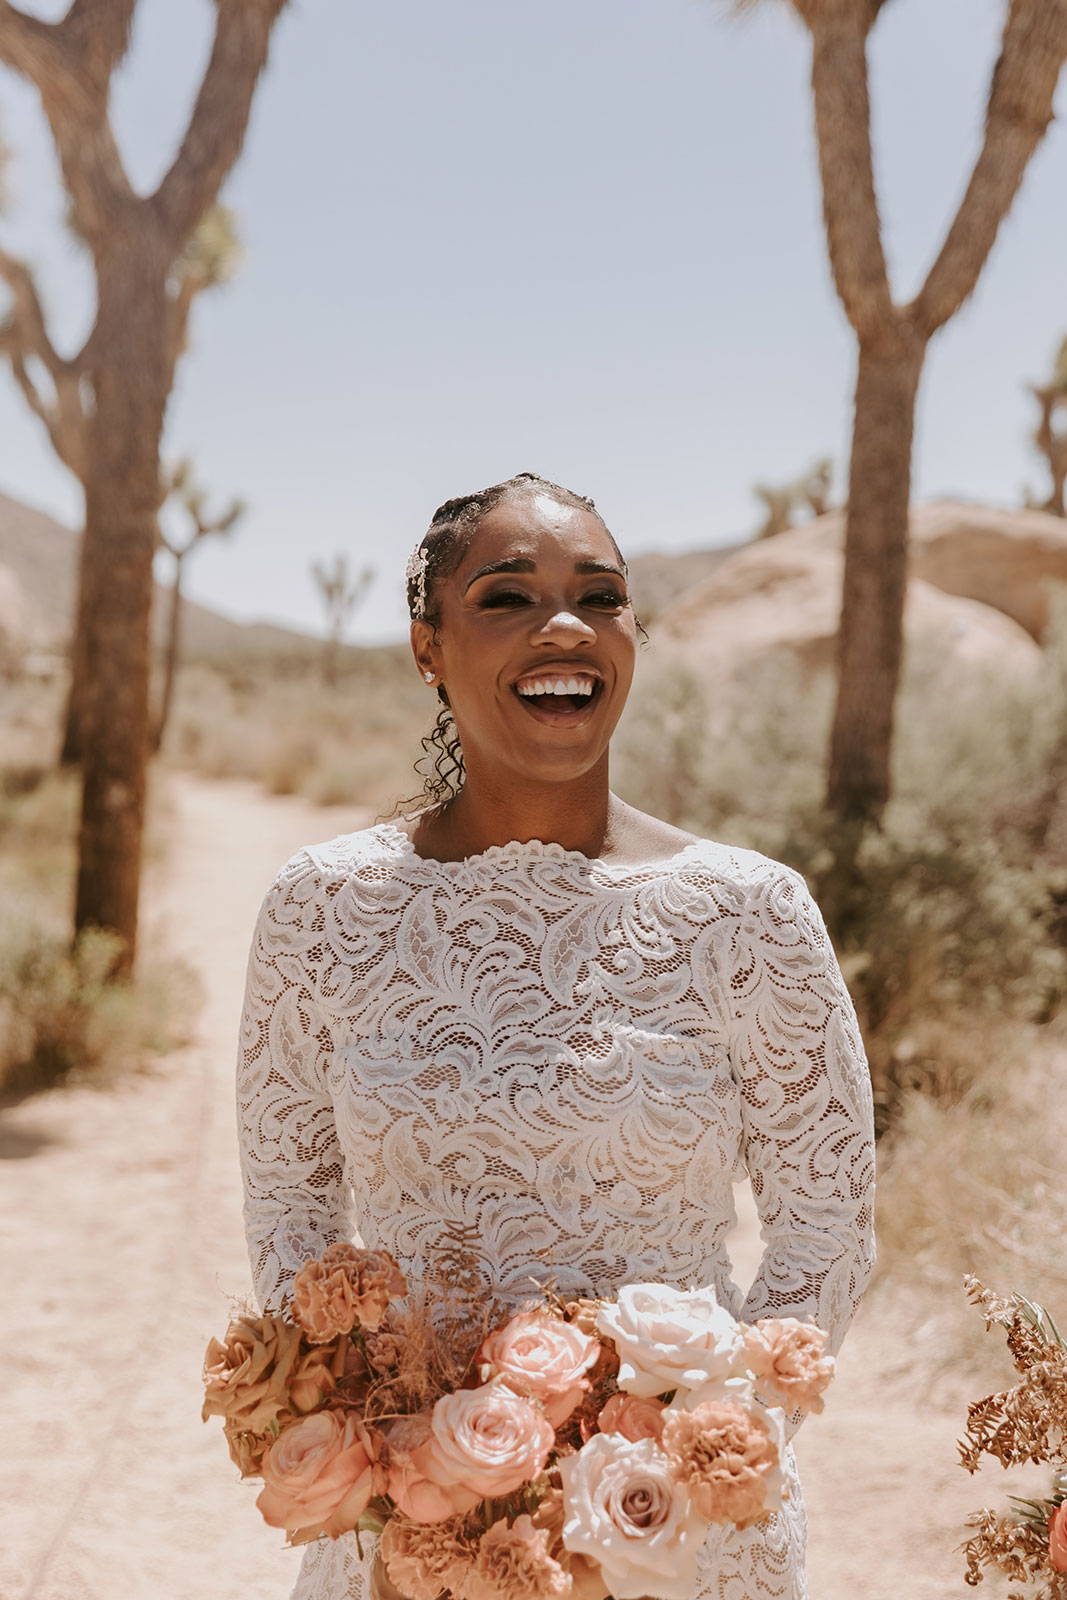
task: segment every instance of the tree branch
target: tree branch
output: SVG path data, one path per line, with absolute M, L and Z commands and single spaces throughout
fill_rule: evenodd
M 57 26 L 27 15 L 5 0 L 0 0 L 0 60 L 40 88 L 42 81 L 54 68 L 58 52 Z
M 1010 0 L 998 59 L 993 71 L 987 105 L 983 143 L 965 194 L 940 251 L 909 310 L 918 328 L 926 338 L 950 319 L 973 292 L 1001 225 L 1011 206 L 1031 158 L 1052 120 L 1054 95 L 1067 51 L 1067 0 Z
M 812 6 L 810 19 L 806 17 L 812 36 L 812 82 L 823 205 L 831 268 L 837 292 L 850 322 L 861 340 L 879 333 L 896 319 L 883 249 L 872 160 L 866 40 L 872 18 L 868 11 L 827 7 L 825 11 Z
M 271 31 L 287 0 L 217 0 L 217 24 L 210 60 L 181 147 L 151 201 L 169 238 L 178 249 L 217 198 L 220 188 L 240 153 L 248 123 L 254 91 L 266 61 Z
M 0 0 L 0 59 L 35 84 L 51 128 L 79 230 L 93 249 L 101 248 L 137 199 L 130 185 L 108 120 L 108 96 L 112 71 L 125 50 L 136 0 L 74 0 L 63 21 L 50 24 L 24 14 L 6 0 Z
M 58 380 L 59 371 L 65 364 L 56 351 L 48 333 L 42 305 L 31 270 L 25 263 L 0 248 L 0 279 L 5 280 L 12 294 L 12 307 L 9 325 L 16 330 L 20 344 L 25 353 L 38 357 L 46 367 L 54 382 Z
M 83 70 L 90 72 L 96 82 L 106 85 L 128 50 L 137 0 L 73 0 L 60 26 L 65 43 L 79 58 Z
M 0 248 L 0 278 L 8 283 L 12 297 L 10 313 L 0 329 L 0 350 L 8 356 L 14 376 L 29 406 L 46 426 L 58 457 L 76 476 L 81 477 L 84 461 L 84 410 L 79 386 L 85 364 L 81 355 L 69 361 L 58 354 L 49 336 L 42 306 L 31 270 L 27 265 Z M 37 358 L 47 370 L 55 391 L 54 405 L 45 401 L 26 366 L 29 358 Z

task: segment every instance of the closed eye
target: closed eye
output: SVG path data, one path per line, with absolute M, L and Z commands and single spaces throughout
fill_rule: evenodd
M 478 603 L 480 608 L 507 608 L 517 605 L 531 604 L 535 603 L 529 596 L 520 591 L 508 590 L 495 590 L 482 598 Z M 605 589 L 588 594 L 580 600 L 580 605 L 620 609 L 629 604 L 628 598 L 612 590 Z

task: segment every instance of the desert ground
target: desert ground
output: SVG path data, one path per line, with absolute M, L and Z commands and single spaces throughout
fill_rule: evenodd
M 200 1364 L 208 1336 L 223 1331 L 231 1299 L 249 1294 L 233 1110 L 233 1065 L 245 961 L 255 911 L 274 870 L 298 845 L 366 824 L 370 817 L 351 807 L 320 808 L 300 799 L 272 799 L 250 784 L 171 776 L 170 850 L 148 885 L 146 932 L 197 968 L 205 992 L 195 1042 L 139 1075 L 107 1088 L 62 1088 L 30 1099 L 0 1114 L 0 1232 L 4 1248 L 4 1447 L 0 1454 L 0 1493 L 6 1529 L 0 1543 L 1 1600 L 287 1600 L 300 1557 L 259 1519 L 253 1483 L 241 1483 L 227 1456 L 218 1424 L 200 1422 Z M 809 1581 L 812 1600 L 945 1600 L 966 1594 L 958 1545 L 966 1512 L 1016 1486 L 994 1468 L 972 1482 L 955 1461 L 967 1391 L 946 1386 L 932 1397 L 917 1394 L 914 1368 L 923 1344 L 889 1336 L 866 1302 L 848 1335 L 825 1413 L 807 1419 L 796 1441 L 810 1521 Z M 760 1257 L 758 1226 L 747 1185 L 739 1187 L 734 1275 L 746 1286 Z

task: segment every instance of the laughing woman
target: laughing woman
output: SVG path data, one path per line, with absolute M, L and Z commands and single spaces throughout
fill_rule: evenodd
M 798 872 L 755 851 L 692 836 L 628 805 L 609 790 L 609 743 L 631 688 L 638 636 L 623 557 L 591 501 L 527 473 L 441 507 L 407 566 L 412 652 L 429 691 L 437 695 L 436 768 L 419 811 L 299 851 L 279 873 L 260 911 L 249 966 L 237 1080 L 248 1245 L 260 1307 L 278 1310 L 298 1267 L 338 1239 L 389 1250 L 410 1273 L 462 1223 L 478 1237 L 488 1279 L 519 1296 L 550 1277 L 561 1290 L 601 1296 L 632 1280 L 710 1285 L 741 1320 L 782 1314 L 820 1323 L 838 1351 L 874 1261 L 872 1090 L 855 1014 L 820 913 Z M 701 1555 L 700 1600 L 805 1600 L 805 1514 L 791 1442 L 784 1463 L 789 1494 L 783 1510 L 743 1531 L 714 1526 Z M 349 1537 L 308 1546 L 292 1600 L 344 1600 L 364 1595 L 369 1569 Z M 747 1297 L 733 1281 L 726 1240 L 735 1219 L 731 1184 L 749 1173 L 766 1250 Z

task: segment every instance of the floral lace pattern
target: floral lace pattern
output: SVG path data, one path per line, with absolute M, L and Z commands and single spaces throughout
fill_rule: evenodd
M 411 1274 L 457 1225 L 476 1236 L 488 1279 L 520 1296 L 536 1281 L 598 1294 L 638 1278 L 714 1286 L 736 1316 L 794 1315 L 818 1321 L 838 1350 L 874 1261 L 871 1085 L 856 1017 L 819 910 L 799 873 L 755 851 L 699 840 L 666 861 L 623 866 L 536 841 L 493 847 L 460 863 L 422 860 L 402 829 L 380 824 L 298 852 L 280 872 L 262 904 L 250 954 L 238 1060 L 237 1101 L 249 1255 L 260 1306 L 276 1309 L 300 1265 L 339 1238 L 388 1249 Z M 786 1460 L 789 1502 L 770 1522 L 744 1531 L 713 1529 L 704 1550 L 699 1600 L 804 1600 L 805 1511 L 791 1445 Z M 352 1538 L 308 1546 L 292 1600 L 361 1600 L 367 1568 Z M 735 1220 L 732 1183 L 749 1171 L 766 1247 L 747 1297 L 734 1284 L 725 1239 Z

